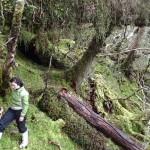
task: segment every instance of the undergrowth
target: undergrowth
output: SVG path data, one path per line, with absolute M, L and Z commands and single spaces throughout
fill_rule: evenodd
M 74 143 L 62 130 L 62 128 L 65 124 L 65 122 L 61 119 L 54 121 L 48 117 L 45 113 L 41 112 L 38 108 L 31 104 L 30 105 L 29 110 L 27 116 L 27 127 L 29 131 L 29 144 L 27 148 L 25 149 L 30 150 L 42 150 L 40 149 L 49 150 L 54 150 L 59 149 L 57 145 L 51 144 L 50 140 L 51 141 L 55 142 L 60 145 L 62 149 L 67 150 L 73 150 L 80 149 L 79 146 Z M 21 141 L 21 134 L 19 133 L 17 128 L 15 122 L 12 122 L 5 130 L 3 134 L 2 138 L 0 141 L 0 149 L 3 150 L 18 150 L 19 148 L 19 144 Z M 4 106 L 6 112 L 6 110 L 8 106 L 6 103 L 2 103 L 2 100 L 0 100 L 0 106 Z

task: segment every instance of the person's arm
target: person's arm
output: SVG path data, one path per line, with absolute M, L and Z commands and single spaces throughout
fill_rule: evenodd
M 28 110 L 29 104 L 29 94 L 27 95 L 25 95 L 21 97 L 22 103 L 22 111 L 20 117 L 24 118 L 24 117 L 26 114 Z

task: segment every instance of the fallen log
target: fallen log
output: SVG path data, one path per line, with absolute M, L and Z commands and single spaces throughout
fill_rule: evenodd
M 123 148 L 123 149 L 128 150 L 142 150 L 142 148 L 141 146 L 137 144 L 126 136 L 123 132 L 108 122 L 103 118 L 99 115 L 82 104 L 75 95 L 71 94 L 67 89 L 63 88 L 60 90 L 60 94 L 61 98 L 62 98 L 68 102 L 69 106 L 71 106 L 74 110 L 76 112 L 81 116 L 89 123 L 95 127 L 104 134 L 108 137 L 111 138 L 112 141 Z

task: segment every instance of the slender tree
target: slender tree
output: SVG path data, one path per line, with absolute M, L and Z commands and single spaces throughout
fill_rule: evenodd
M 16 49 L 18 38 L 18 36 L 20 32 L 21 25 L 22 15 L 24 8 L 24 4 L 25 4 L 24 0 L 17 0 L 16 3 L 14 12 L 13 16 L 12 25 L 9 37 L 9 39 L 11 39 L 7 44 L 7 48 L 8 52 L 6 58 L 6 59 L 3 65 L 2 78 L 1 92 L 2 90 L 4 95 L 5 95 L 5 91 L 8 87 L 8 83 L 10 78 L 11 72 L 12 67 L 15 66 L 15 57 Z
M 116 20 L 120 20 L 121 14 L 120 16 L 121 13 L 119 9 L 114 6 L 116 5 L 109 2 L 101 0 L 99 1 L 95 1 L 91 3 L 92 2 L 89 3 L 87 8 L 86 8 L 84 13 L 87 13 L 88 18 L 87 16 L 86 20 L 88 20 L 92 23 L 96 33 L 89 45 L 88 48 L 81 58 L 71 69 L 66 71 L 65 74 L 66 80 L 70 82 L 73 88 L 78 92 L 80 91 L 80 86 L 84 78 L 86 78 L 89 74 L 93 61 L 96 55 L 102 51 L 100 51 L 104 44 L 104 43 L 106 39 L 111 33 L 114 27 L 118 25 L 117 24 L 119 25 L 119 22 L 114 21 Z M 118 5 L 120 4 L 118 1 Z
M 4 10 L 2 2 L 2 0 L 0 0 L 0 10 L 2 23 L 2 27 L 4 27 L 5 23 L 5 22 L 4 11 L 3 13 Z
M 65 73 L 66 80 L 70 82 L 72 86 L 77 92 L 80 88 L 80 86 L 84 78 L 86 78 L 88 74 L 91 67 L 93 61 L 96 55 L 101 52 L 100 50 L 103 46 L 106 38 L 111 34 L 113 28 L 116 27 L 124 25 L 134 24 L 137 26 L 141 27 L 149 24 L 149 15 L 150 15 L 149 11 L 149 7 L 146 6 L 150 3 L 146 1 L 140 2 L 131 0 L 131 1 L 126 0 L 122 2 L 118 0 L 112 1 L 113 0 L 109 1 L 100 0 L 98 1 L 93 1 L 93 3 L 89 3 L 89 8 L 90 12 L 86 11 L 83 13 L 87 13 L 87 17 L 89 14 L 89 18 L 87 18 L 88 21 L 92 23 L 95 29 L 96 33 L 89 45 L 88 49 L 87 50 L 83 55 L 81 59 L 69 70 L 68 69 Z M 145 9 L 143 9 L 144 7 L 145 5 Z

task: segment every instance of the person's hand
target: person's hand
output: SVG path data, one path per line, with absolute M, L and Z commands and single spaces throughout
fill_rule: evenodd
M 23 121 L 24 119 L 24 117 L 20 117 L 19 120 L 19 121 Z

